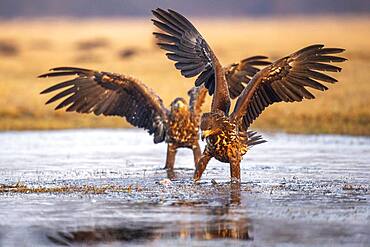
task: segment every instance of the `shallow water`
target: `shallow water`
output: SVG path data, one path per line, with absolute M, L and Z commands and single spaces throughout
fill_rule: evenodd
M 176 180 L 169 184 L 162 183 L 168 174 L 163 170 L 166 148 L 165 144 L 153 145 L 151 137 L 141 130 L 72 130 L 68 131 L 30 132 L 0 132 L 0 184 L 12 185 L 19 182 L 30 187 L 82 186 L 87 185 L 99 186 L 116 185 L 131 189 L 123 192 L 109 191 L 103 194 L 81 193 L 0 193 L 0 246 L 98 245 L 105 246 L 205 246 L 370 246 L 370 138 L 360 137 L 293 135 L 262 133 L 268 143 L 256 146 L 245 155 L 242 165 L 242 183 L 240 188 L 229 185 L 229 165 L 212 160 L 203 176 L 201 184 L 196 185 L 190 180 L 193 172 L 192 152 L 186 149 L 180 150 L 176 158 Z

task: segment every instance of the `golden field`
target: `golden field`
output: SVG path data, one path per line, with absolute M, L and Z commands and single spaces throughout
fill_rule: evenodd
M 129 127 L 127 123 L 116 117 L 98 117 L 73 113 L 55 112 L 52 105 L 45 106 L 44 103 L 51 95 L 39 95 L 40 90 L 60 81 L 53 79 L 37 79 L 37 75 L 44 73 L 50 68 L 60 66 L 75 66 L 128 74 L 139 78 L 158 93 L 167 105 L 178 95 L 185 96 L 187 91 L 192 86 L 194 79 L 184 79 L 173 65 L 155 45 L 152 35 L 154 29 L 149 19 L 129 19 L 59 20 L 53 19 L 6 21 L 0 22 L 0 106 L 0 130 L 114 127 Z M 318 99 L 294 104 L 278 103 L 266 110 L 251 127 L 271 131 L 276 130 L 297 133 L 333 133 L 363 135 L 370 135 L 370 18 L 331 17 L 258 19 L 213 19 L 203 20 L 197 19 L 193 21 L 225 65 L 251 55 L 267 55 L 273 60 L 313 43 L 322 43 L 332 47 L 340 47 L 348 50 L 342 55 L 350 60 L 341 65 L 344 70 L 334 76 L 340 81 L 335 85 L 328 85 L 330 89 L 325 92 L 314 92 Z M 203 110 L 209 109 L 209 99 Z

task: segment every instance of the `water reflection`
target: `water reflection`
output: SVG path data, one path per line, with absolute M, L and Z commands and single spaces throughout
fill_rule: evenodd
M 129 222 L 113 227 L 109 226 L 105 227 L 101 226 L 91 227 L 79 227 L 55 232 L 47 236 L 52 243 L 60 245 L 77 244 L 89 244 L 119 242 L 135 242 L 156 241 L 161 242 L 161 240 L 203 240 L 224 239 L 251 240 L 250 229 L 250 222 L 246 215 L 237 211 L 240 203 L 240 185 L 231 184 L 226 197 L 221 199 L 224 203 L 217 206 L 210 206 L 201 202 L 194 201 L 192 202 L 174 202 L 171 207 L 174 209 L 174 215 L 179 214 L 184 216 L 179 219 L 171 221 L 168 216 L 158 221 L 148 218 L 138 220 Z M 148 209 L 148 214 L 152 210 L 154 214 L 158 214 L 158 208 Z
M 104 242 L 118 242 L 144 241 L 151 240 L 155 239 L 155 227 L 147 227 L 143 226 L 139 228 L 131 228 L 123 226 L 118 227 L 97 227 L 95 228 L 89 227 L 67 231 L 59 231 L 55 233 L 49 234 L 48 233 L 47 238 L 53 243 L 59 245 L 68 245 L 73 243 L 84 244 L 94 244 Z
M 241 187 L 240 183 L 231 183 L 230 186 L 230 204 L 233 205 L 240 205 L 241 193 Z

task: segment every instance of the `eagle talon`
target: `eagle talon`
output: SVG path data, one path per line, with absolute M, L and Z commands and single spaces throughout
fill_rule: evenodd
M 198 179 L 194 179 L 193 177 L 193 180 L 194 184 L 198 184 L 197 185 L 201 183 L 199 177 Z
M 200 183 L 201 175 L 198 174 L 196 169 L 194 176 L 193 177 L 193 182 L 199 184 Z
M 240 184 L 241 180 L 235 177 L 231 177 L 231 179 L 230 183 L 233 184 Z

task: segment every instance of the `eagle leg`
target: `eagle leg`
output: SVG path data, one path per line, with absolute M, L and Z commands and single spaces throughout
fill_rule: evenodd
M 231 183 L 240 183 L 240 159 L 231 159 L 230 162 L 230 169 L 231 179 Z
M 167 149 L 167 153 L 166 164 L 164 168 L 164 169 L 168 169 L 173 170 L 175 161 L 175 158 L 177 150 L 176 151 L 177 147 L 174 144 L 170 143 L 169 142 Z
M 166 170 L 167 172 L 167 178 L 171 180 L 175 180 L 176 179 L 176 175 L 174 171 L 174 169 L 168 169 Z
M 196 167 L 201 157 L 201 150 L 198 142 L 197 142 L 195 143 L 194 143 L 192 147 L 194 159 L 194 163 Z
M 203 154 L 199 160 L 199 161 L 197 164 L 195 172 L 193 178 L 194 182 L 195 182 L 199 181 L 210 160 L 212 157 L 210 153 L 208 152 L 207 148 L 206 148 L 203 153 Z

